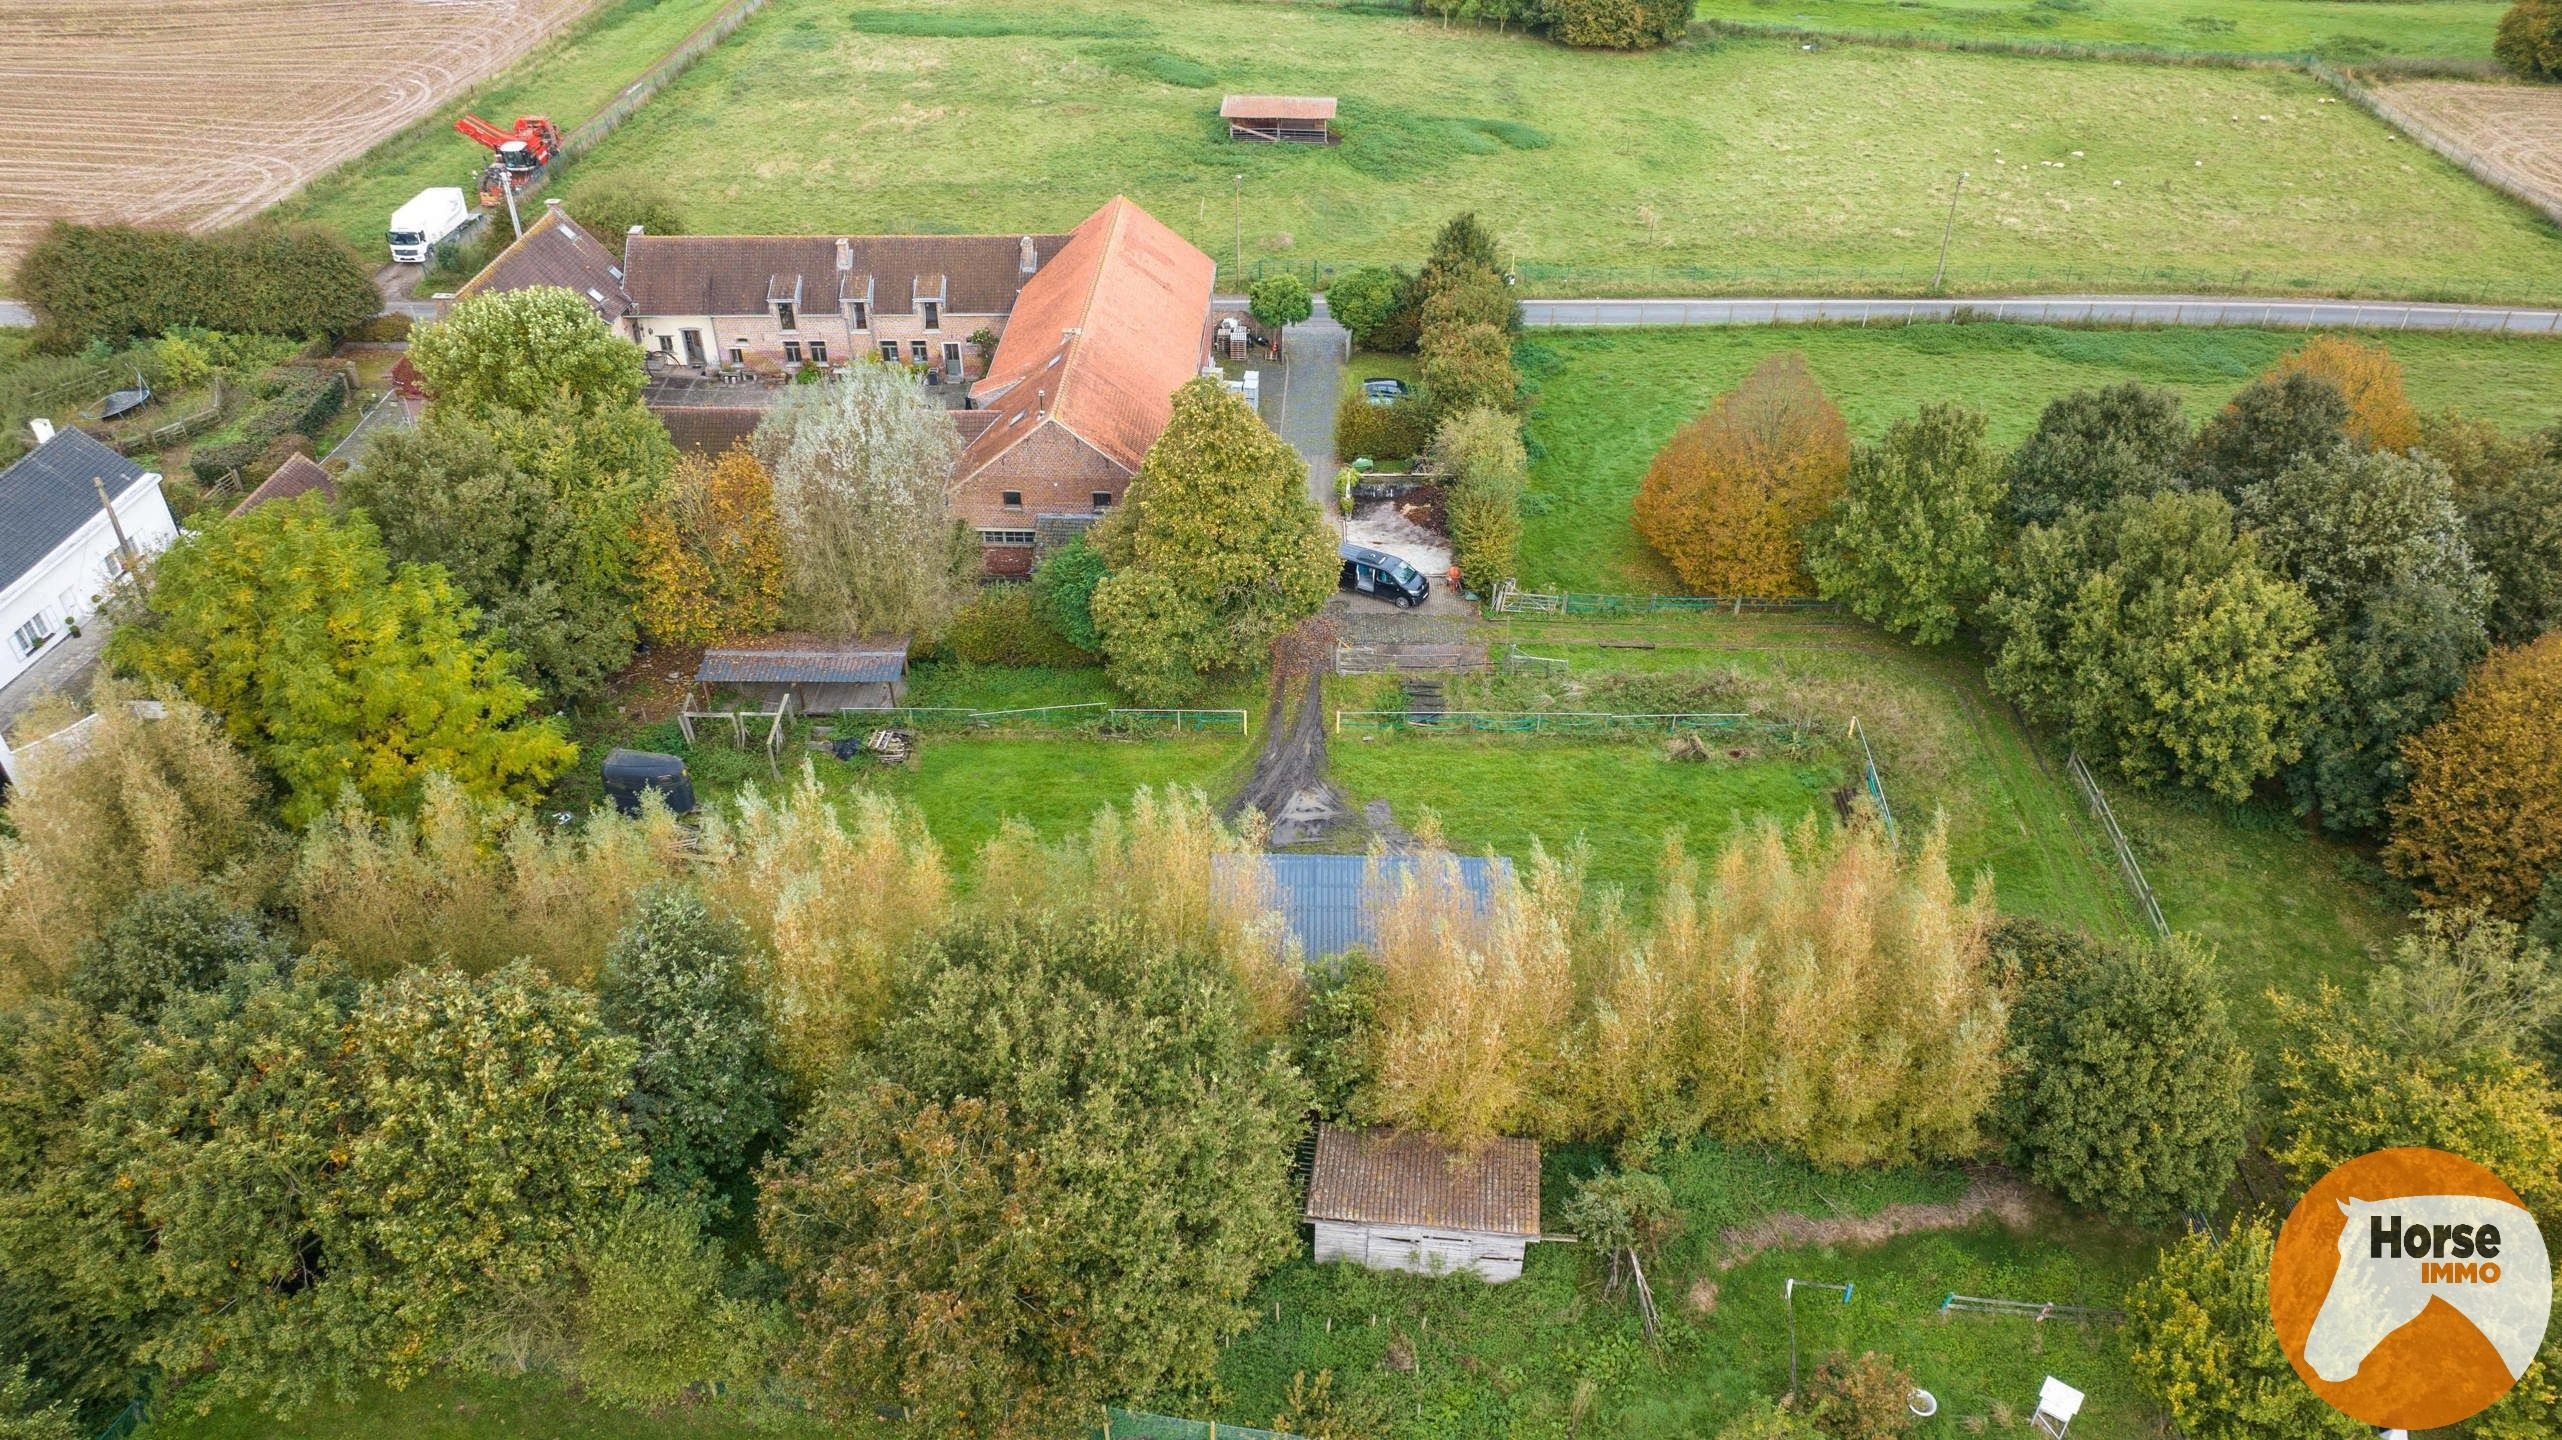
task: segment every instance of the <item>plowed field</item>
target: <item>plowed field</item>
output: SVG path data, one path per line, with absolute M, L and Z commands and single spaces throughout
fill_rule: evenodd
M 2382 94 L 2549 206 L 2562 208 L 2562 87 L 2424 80 L 2387 86 Z

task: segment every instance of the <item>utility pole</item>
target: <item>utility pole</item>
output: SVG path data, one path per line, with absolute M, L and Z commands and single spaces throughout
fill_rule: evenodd
M 523 233 L 517 205 L 516 185 L 512 177 L 502 168 L 499 173 L 506 198 L 512 233 L 515 238 L 521 238 Z
M 1245 285 L 1245 279 L 1242 258 L 1242 182 L 1245 177 L 1241 172 L 1234 176 L 1235 212 L 1235 261 L 1238 284 Z
M 1936 271 L 1930 289 L 1935 293 L 1941 289 L 1944 279 L 1946 264 L 1958 201 L 1970 172 L 1961 171 L 1957 184 L 1953 193 L 1943 230 L 1943 238 Z

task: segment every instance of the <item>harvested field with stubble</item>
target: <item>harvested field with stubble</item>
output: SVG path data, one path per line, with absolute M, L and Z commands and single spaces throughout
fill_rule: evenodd
M 2416 80 L 2382 87 L 2377 93 L 2446 139 L 2464 148 L 2511 183 L 2551 208 L 2562 212 L 2562 87 L 2446 80 Z
M 8 44 L 0 60 L 0 277 L 4 277 L 42 224 L 53 218 L 212 227 L 253 215 L 508 65 L 592 7 L 597 0 L 11 0 Z

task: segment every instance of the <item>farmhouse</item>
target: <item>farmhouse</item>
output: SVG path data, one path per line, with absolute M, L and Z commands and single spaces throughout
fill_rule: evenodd
M 162 475 L 140 467 L 75 428 L 58 432 L 42 420 L 33 422 L 38 446 L 0 474 L 0 638 L 0 688 L 26 672 L 96 610 L 104 593 L 140 559 L 173 541 L 178 529 L 161 490 Z
M 1210 306 L 1215 266 L 1211 259 L 1126 198 L 1118 196 L 1075 229 L 1054 259 L 1024 286 L 985 375 L 970 391 L 971 403 L 989 416 L 968 439 L 958 469 L 961 518 L 978 529 L 987 570 L 994 575 L 1024 575 L 1033 567 L 1041 517 L 1097 515 L 1117 501 L 1171 415 L 1173 393 L 1209 364 Z
M 588 233 L 569 218 L 559 199 L 546 199 L 543 214 L 487 266 L 454 292 L 456 301 L 485 293 L 500 293 L 542 286 L 565 288 L 581 296 L 608 326 L 620 332 L 633 307 L 619 259 L 607 242 Z
M 1320 1124 L 1305 1209 L 1317 1262 L 1347 1261 L 1371 1268 L 1430 1274 L 1469 1272 L 1494 1283 L 1519 1277 L 1526 1248 L 1540 1231 L 1540 1153 L 1536 1141 L 1499 1137 L 1473 1149 L 1460 1149 L 1422 1132 L 1388 1129 L 1361 1131 Z
M 622 281 L 630 303 L 626 332 L 663 366 L 705 369 L 841 364 L 863 356 L 921 367 L 935 384 L 959 386 L 978 367 L 969 338 L 982 329 L 1001 332 L 1026 283 L 1067 244 L 1067 236 L 651 236 L 636 228 L 623 241 Z
M 1231 95 L 1225 97 L 1219 114 L 1227 124 L 1230 139 L 1240 141 L 1330 144 L 1335 141 L 1330 126 L 1338 108 L 1335 97 Z

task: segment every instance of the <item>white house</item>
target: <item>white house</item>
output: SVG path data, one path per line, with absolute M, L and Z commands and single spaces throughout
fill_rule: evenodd
M 1347 1261 L 1371 1268 L 1430 1274 L 1469 1273 L 1492 1283 L 1519 1277 L 1528 1244 L 1540 1234 L 1540 1160 L 1536 1141 L 1500 1137 L 1464 1150 L 1423 1132 L 1389 1129 L 1361 1131 L 1320 1124 L 1304 1216 L 1311 1225 L 1316 1262 Z
M 0 688 L 19 677 L 75 626 L 90 621 L 106 592 L 136 560 L 169 544 L 178 530 L 161 489 L 162 479 L 75 429 L 55 433 L 50 423 L 33 421 L 38 447 L 0 473 Z

